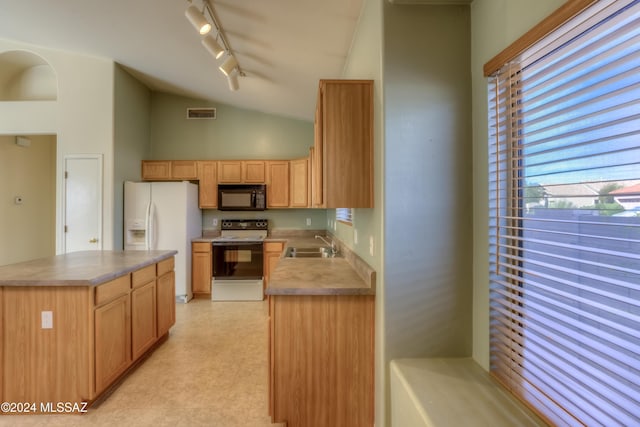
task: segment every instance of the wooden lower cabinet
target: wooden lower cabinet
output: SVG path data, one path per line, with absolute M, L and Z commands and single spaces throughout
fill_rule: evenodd
M 211 295 L 212 265 L 212 244 L 209 242 L 192 242 L 192 292 L 197 296 Z
M 157 310 L 157 336 L 161 337 L 168 332 L 171 327 L 175 324 L 176 317 L 175 312 L 175 271 L 170 271 L 158 276 L 156 284 Z
M 156 283 L 155 279 L 140 287 L 132 290 L 131 295 L 131 309 L 132 323 L 131 327 L 132 335 L 131 339 L 132 343 L 132 357 L 134 361 L 144 354 L 155 342 L 157 338 L 157 328 L 156 319 L 157 315 L 156 300 Z
M 287 427 L 361 426 L 372 427 L 374 418 L 374 296 L 348 295 L 322 295 L 318 296 L 296 295 L 272 295 L 270 299 L 269 354 L 269 412 L 274 423 L 286 423 Z
M 52 287 L 32 286 L 12 286 L 3 288 L 3 327 L 1 348 L 3 355 L 2 363 L 3 401 L 10 402 L 75 402 L 94 399 L 94 353 L 93 288 L 69 286 Z M 52 312 L 52 328 L 42 328 L 42 311 Z
M 0 287 L 0 343 L 4 343 L 3 334 L 3 289 L 4 288 Z M 0 402 L 4 402 L 3 393 L 4 386 L 3 379 L 3 370 L 4 365 L 3 360 L 3 355 L 4 351 L 0 351 Z
M 129 367 L 132 361 L 131 354 L 131 297 L 128 292 L 108 303 L 95 309 L 95 395 L 101 393 Z
M 0 287 L 0 350 L 0 390 L 2 401 L 17 402 L 92 402 L 130 368 L 137 358 L 153 347 L 175 322 L 175 305 L 173 257 L 96 286 L 14 286 Z M 45 321 L 46 315 L 42 312 L 51 313 L 49 321 Z M 163 274 L 156 278 L 156 271 Z
M 263 267 L 264 283 L 265 289 L 269 282 L 271 273 L 275 268 L 282 254 L 284 247 L 284 242 L 265 242 L 263 247 L 264 249 L 264 262 Z

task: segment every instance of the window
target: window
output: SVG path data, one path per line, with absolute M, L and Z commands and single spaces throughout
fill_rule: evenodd
M 640 0 L 600 0 L 535 42 L 489 77 L 490 276 L 491 370 L 493 376 L 554 425 L 640 425 L 640 217 L 635 215 L 640 181 Z
M 353 210 L 350 208 L 337 208 L 336 211 L 336 220 L 351 225 L 353 221 Z

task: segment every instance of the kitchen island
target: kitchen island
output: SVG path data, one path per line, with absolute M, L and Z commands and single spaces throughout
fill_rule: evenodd
M 169 329 L 175 323 L 175 293 L 174 250 L 162 251 L 92 251 L 69 253 L 0 267 L 0 396 L 0 401 L 10 403 L 2 412 L 11 414 L 39 412 L 44 413 L 54 412 L 61 407 L 78 413 L 98 398 L 145 355 L 166 339 Z
M 288 426 L 318 427 L 332 425 L 373 426 L 374 410 L 374 323 L 375 301 L 375 271 L 346 247 L 339 247 L 340 256 L 332 258 L 290 258 L 282 256 L 273 271 L 266 289 L 270 304 L 269 347 L 270 372 L 269 381 L 269 408 L 272 422 L 286 422 Z M 307 247 L 322 246 L 317 239 L 287 239 L 285 247 Z

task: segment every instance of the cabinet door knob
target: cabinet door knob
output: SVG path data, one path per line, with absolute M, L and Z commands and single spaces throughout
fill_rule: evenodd
M 98 239 L 97 238 L 93 238 L 89 240 L 89 243 L 97 243 L 98 241 Z

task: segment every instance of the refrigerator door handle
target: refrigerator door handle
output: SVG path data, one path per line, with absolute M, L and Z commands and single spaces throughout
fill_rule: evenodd
M 148 206 L 148 214 L 147 218 L 148 222 L 147 227 L 147 250 L 154 250 L 156 243 L 156 228 L 155 209 L 155 205 L 151 201 Z
M 152 202 L 148 205 L 150 206 L 149 211 L 149 250 L 155 250 L 157 241 L 158 233 L 158 223 L 156 220 L 156 205 Z

